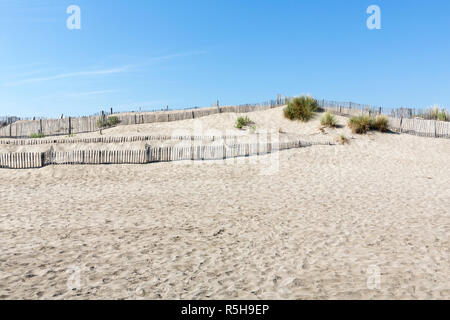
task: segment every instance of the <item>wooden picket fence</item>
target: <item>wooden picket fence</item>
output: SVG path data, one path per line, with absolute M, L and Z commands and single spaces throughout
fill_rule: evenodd
M 92 143 L 122 143 L 156 141 L 178 140 L 195 141 L 213 141 L 231 139 L 236 138 L 240 136 L 222 135 L 212 136 L 190 135 L 182 136 L 160 135 L 141 135 L 137 136 L 116 136 L 118 137 L 110 136 L 98 137 L 76 138 L 55 138 L 29 139 L 0 139 L 0 145 L 33 145 L 56 144 Z
M 415 119 L 401 118 L 395 118 L 389 117 L 389 125 L 390 129 L 396 132 L 404 133 L 409 134 L 426 137 L 441 138 L 450 138 L 450 122 L 439 121 L 433 120 Z
M 433 120 L 428 120 L 416 118 L 409 118 L 386 116 L 389 121 L 389 129 L 395 132 L 403 133 L 425 137 L 442 138 L 450 139 L 450 122 Z M 361 106 L 359 107 L 355 106 L 341 105 L 338 103 L 330 105 L 325 102 L 321 104 L 321 108 L 329 112 L 339 115 L 349 117 L 349 116 L 368 115 L 372 115 L 374 116 L 383 114 L 381 108 L 373 108 Z
M 39 152 L 22 152 L 20 153 L 0 153 L 0 168 L 22 169 L 37 168 L 43 167 L 45 164 L 45 153 Z
M 40 133 L 46 136 L 68 135 L 82 133 L 95 132 L 100 130 L 98 123 L 102 116 L 91 116 L 76 118 L 70 117 L 62 119 L 47 119 L 18 121 L 0 128 L 0 137 L 7 138 L 29 138 L 32 134 L 36 134 Z M 118 125 L 125 125 L 177 121 L 198 118 L 215 114 L 232 112 L 243 113 L 269 109 L 278 106 L 274 104 L 264 104 L 261 105 L 230 106 L 170 111 L 144 112 L 122 113 L 113 114 L 112 116 L 117 117 L 119 121 Z M 106 118 L 112 115 L 105 115 Z
M 304 147 L 315 145 L 331 145 L 331 142 L 317 141 L 310 141 L 295 140 L 295 141 L 279 142 L 253 143 L 209 145 L 174 146 L 154 147 L 148 146 L 144 149 L 136 150 L 88 150 L 62 151 L 54 151 L 53 148 L 45 152 L 34 152 L 6 153 L 0 154 L 0 168 L 22 169 L 35 168 L 40 168 L 49 165 L 96 164 L 141 164 L 159 162 L 164 162 L 186 160 L 220 160 L 229 158 L 244 157 L 268 154 L 281 150 Z

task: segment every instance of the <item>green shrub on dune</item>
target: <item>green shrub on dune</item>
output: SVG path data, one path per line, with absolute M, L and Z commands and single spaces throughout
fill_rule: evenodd
M 381 115 L 375 118 L 368 115 L 363 115 L 359 116 L 354 116 L 350 118 L 347 125 L 351 128 L 353 133 L 364 134 L 371 130 L 377 130 L 381 132 L 385 132 L 388 131 L 389 121 L 387 117 Z
M 317 100 L 311 97 L 307 96 L 301 96 L 303 97 L 298 97 L 291 100 L 285 108 L 283 109 L 285 117 L 291 120 L 296 120 L 307 121 L 311 119 L 316 111 L 318 111 L 318 105 Z
M 41 133 L 32 133 L 30 136 L 30 138 L 34 139 L 39 138 L 44 138 L 45 136 L 45 134 Z
M 116 116 L 111 116 L 106 119 L 107 120 L 99 119 L 97 122 L 97 124 L 98 128 L 102 128 L 115 126 L 116 125 L 120 123 L 120 121 L 118 117 Z
M 326 112 L 323 116 L 320 121 L 321 125 L 324 126 L 328 127 L 333 128 L 337 126 L 337 122 L 336 117 L 332 114 L 328 112 Z
M 107 118 L 107 126 L 114 126 L 118 124 L 120 122 L 117 116 L 111 116 Z
M 342 134 L 338 137 L 337 141 L 341 144 L 347 144 L 349 143 L 349 139 L 343 134 Z
M 237 118 L 235 127 L 239 129 L 244 129 L 242 128 L 250 124 L 253 124 L 253 120 L 252 122 L 247 116 L 243 117 L 241 116 Z
M 350 118 L 348 122 L 348 126 L 351 128 L 353 133 L 362 134 L 364 134 L 371 130 L 373 123 L 374 119 L 369 116 L 363 115 L 359 116 L 354 116 Z
M 417 117 L 429 120 L 448 121 L 450 121 L 450 114 L 447 110 L 443 109 L 439 109 L 438 107 L 435 107 L 428 109 L 423 112 L 418 112 Z
M 372 125 L 372 129 L 377 130 L 381 132 L 385 132 L 388 131 L 389 120 L 388 119 L 386 116 L 381 116 L 376 117 Z
M 437 114 L 437 120 L 442 121 L 450 121 L 450 117 L 448 116 L 447 115 L 445 112 L 441 112 Z

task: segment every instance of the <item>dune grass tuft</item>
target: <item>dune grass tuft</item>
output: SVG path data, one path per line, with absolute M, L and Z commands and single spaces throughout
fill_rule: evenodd
M 111 116 L 107 118 L 107 126 L 114 126 L 118 124 L 119 124 L 120 121 L 117 116 Z
M 342 144 L 347 144 L 349 143 L 349 139 L 343 134 L 342 134 L 338 137 L 337 141 Z
M 364 134 L 371 130 L 377 130 L 381 132 L 385 132 L 388 131 L 389 121 L 387 117 L 380 115 L 375 118 L 367 115 L 363 115 L 359 116 L 354 116 L 350 118 L 347 125 L 351 128 L 353 133 Z
M 309 120 L 313 117 L 314 113 L 318 111 L 318 105 L 317 100 L 311 97 L 307 96 L 301 96 L 303 97 L 298 97 L 291 100 L 288 104 L 283 110 L 285 117 L 291 120 L 300 120 L 305 122 Z
M 366 133 L 372 129 L 374 120 L 372 117 L 364 115 L 360 115 L 362 116 L 353 116 L 349 119 L 348 124 L 348 125 L 352 130 L 353 133 L 361 134 L 365 134 Z
M 45 136 L 45 134 L 41 133 L 32 133 L 30 136 L 30 138 L 34 139 L 37 138 L 44 138 Z
M 377 116 L 373 121 L 372 125 L 372 129 L 377 130 L 381 132 L 385 132 L 388 131 L 389 119 L 385 116 L 379 115 L 381 116 Z
M 239 129 L 243 129 L 246 125 L 247 126 L 254 123 L 250 120 L 248 116 L 243 117 L 241 116 L 237 118 L 236 122 L 235 127 Z
M 450 121 L 450 113 L 444 109 L 440 109 L 437 107 L 433 107 L 435 108 L 428 109 L 424 112 L 419 113 L 418 116 L 424 119 L 433 120 L 446 121 Z
M 321 125 L 324 126 L 332 128 L 334 128 L 337 126 L 337 122 L 336 117 L 332 114 L 328 112 L 326 112 L 322 117 L 320 121 Z
M 118 117 L 116 116 L 110 116 L 104 121 L 101 119 L 100 118 L 97 122 L 97 126 L 100 128 L 111 127 L 116 125 L 120 123 L 120 121 Z

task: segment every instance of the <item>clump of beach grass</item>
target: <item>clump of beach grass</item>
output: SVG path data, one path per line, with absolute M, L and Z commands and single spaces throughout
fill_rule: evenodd
M 106 119 L 107 120 L 99 119 L 97 122 L 97 126 L 100 128 L 111 127 L 116 125 L 121 122 L 117 116 L 111 116 Z
M 45 136 L 45 134 L 41 133 L 32 133 L 30 136 L 30 138 L 34 139 L 39 138 L 44 138 Z
M 111 126 L 115 126 L 115 125 L 119 124 L 120 121 L 118 117 L 116 116 L 111 116 L 107 118 L 107 125 L 111 127 Z
M 380 115 L 375 118 L 367 115 L 362 115 L 360 116 L 355 116 L 351 117 L 348 123 L 349 128 L 352 129 L 353 133 L 363 134 L 368 132 L 371 130 L 377 130 L 381 132 L 387 132 L 389 129 L 389 121 L 387 117 Z
M 242 129 L 247 126 L 254 123 L 248 116 L 243 117 L 241 116 L 237 118 L 236 122 L 235 127 L 239 129 Z M 255 128 L 256 130 L 256 127 Z
M 341 144 L 347 144 L 349 143 L 349 139 L 343 134 L 341 134 L 337 139 L 337 141 Z
M 364 134 L 371 130 L 377 130 L 381 132 L 385 132 L 388 131 L 389 121 L 387 117 L 380 115 L 375 118 L 368 115 L 362 115 L 358 116 L 354 116 L 350 118 L 347 125 L 351 128 L 353 133 Z
M 450 121 L 450 114 L 444 109 L 440 109 L 437 107 L 433 107 L 435 108 L 428 109 L 424 112 L 418 114 L 419 117 L 426 119 L 433 120 L 446 121 Z
M 372 125 L 372 129 L 377 130 L 381 132 L 387 132 L 388 130 L 389 121 L 387 117 L 386 116 L 378 115 L 373 121 Z
M 335 116 L 329 112 L 326 112 L 322 117 L 320 121 L 321 125 L 324 126 L 331 128 L 333 128 L 337 127 L 337 121 Z
M 442 121 L 450 121 L 450 114 L 449 116 L 446 112 L 442 111 L 443 112 L 439 112 L 436 117 L 437 117 L 437 120 Z
M 311 97 L 307 96 L 303 96 L 301 97 L 297 97 L 291 100 L 288 104 L 283 110 L 285 117 L 291 120 L 300 120 L 305 122 L 310 120 L 313 116 L 319 109 L 318 105 L 317 100 Z
M 349 128 L 351 128 L 353 133 L 362 134 L 364 134 L 371 130 L 373 126 L 374 119 L 371 117 L 367 115 L 362 115 L 358 116 L 353 116 L 349 119 L 348 124 Z

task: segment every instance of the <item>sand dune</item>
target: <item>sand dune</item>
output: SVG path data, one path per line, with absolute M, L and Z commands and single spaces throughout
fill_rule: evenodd
M 305 123 L 298 121 L 291 121 L 284 118 L 281 107 L 268 110 L 242 114 L 230 113 L 218 114 L 200 118 L 172 122 L 119 126 L 98 132 L 78 134 L 68 138 L 116 137 L 139 136 L 157 136 L 161 135 L 168 136 L 225 136 L 238 137 L 232 141 L 243 143 L 254 142 L 262 140 L 262 136 L 272 135 L 277 140 L 286 141 L 295 139 L 333 141 L 342 133 L 351 135 L 349 129 L 345 127 L 347 119 L 343 117 L 337 117 L 343 128 L 327 129 L 324 134 L 320 129 L 320 112 L 312 121 Z M 69 144 L 61 143 L 34 145 L 16 145 L 0 144 L 0 152 L 40 152 L 47 151 L 52 146 L 57 151 L 86 150 L 133 150 L 145 148 L 146 144 L 158 146 L 181 144 L 179 140 L 168 140 L 162 141 L 155 140 L 151 141 L 124 143 L 73 143 Z M 242 130 L 235 128 L 236 119 L 240 116 L 249 116 L 254 123 L 256 129 L 253 131 L 248 128 Z M 217 144 L 217 142 L 204 140 L 191 142 L 195 144 Z M 52 141 L 54 137 L 43 138 Z M 57 138 L 64 138 L 63 135 Z
M 320 146 L 289 150 L 270 155 L 230 161 L 160 163 L 145 165 L 53 166 L 32 170 L 16 170 L 0 169 L 0 189 L 2 209 L 0 213 L 0 298 L 75 299 L 79 298 L 148 299 L 317 299 L 355 299 L 381 298 L 450 299 L 450 197 L 449 184 L 450 140 L 423 138 L 407 135 L 373 133 L 365 136 L 354 136 L 345 128 L 319 133 L 317 119 L 307 124 L 293 122 L 283 119 L 280 109 L 248 114 L 260 130 L 281 128 L 290 135 L 322 135 L 333 139 L 342 132 L 353 138 L 348 145 Z M 109 135 L 140 134 L 230 130 L 238 134 L 248 134 L 233 128 L 236 114 L 221 114 L 194 120 L 112 128 L 103 132 Z M 379 288 L 374 288 L 367 285 L 379 269 Z

